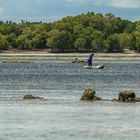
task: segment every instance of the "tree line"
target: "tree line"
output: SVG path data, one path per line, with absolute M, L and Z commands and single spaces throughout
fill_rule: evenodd
M 89 12 L 91 13 L 87 13 L 75 16 L 69 16 L 57 21 L 50 23 L 39 22 L 35 22 L 21 21 L 20 23 L 16 23 L 9 21 L 4 22 L 0 20 L 0 50 L 6 50 L 14 48 L 17 49 L 26 49 L 30 50 L 39 49 L 48 49 L 52 51 L 59 52 L 91 52 L 89 51 L 98 52 L 121 52 L 125 49 L 134 50 L 140 53 L 140 21 L 133 22 L 128 20 L 117 17 L 111 13 L 103 15 L 100 13 Z

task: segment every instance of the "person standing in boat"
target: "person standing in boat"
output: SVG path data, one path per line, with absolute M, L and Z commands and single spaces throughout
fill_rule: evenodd
M 92 63 L 94 54 L 93 53 L 91 54 L 90 55 L 88 59 L 88 66 L 92 66 Z

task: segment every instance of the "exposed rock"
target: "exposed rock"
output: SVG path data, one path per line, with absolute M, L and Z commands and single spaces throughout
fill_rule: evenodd
M 81 99 L 82 100 L 90 101 L 94 101 L 101 100 L 101 98 L 96 96 L 95 95 L 96 91 L 95 93 L 95 90 L 88 88 L 90 89 L 85 89 L 85 91 L 84 91 L 82 96 Z
M 118 101 L 121 102 L 134 102 L 134 100 L 136 96 L 134 92 L 132 91 L 123 91 L 119 93 Z
M 95 92 L 96 94 L 95 90 L 91 89 L 85 89 L 85 90 L 81 98 L 81 100 L 93 100 L 95 96 Z
M 83 60 L 79 60 L 78 58 L 75 58 L 75 60 L 71 62 L 74 63 L 87 63 Z
M 136 52 L 134 50 L 124 49 L 123 48 L 123 53 L 128 54 L 134 54 Z
M 140 98 L 136 97 L 136 95 L 134 91 L 123 91 L 119 93 L 119 95 L 118 99 L 114 99 L 111 101 L 124 102 L 140 102 Z
M 95 96 L 94 95 L 93 101 L 101 100 L 101 97 Z
M 43 99 L 43 98 L 36 96 L 30 95 L 32 94 L 28 94 L 24 96 L 23 99 L 31 99 L 29 100 L 34 99 Z
M 140 102 L 140 98 L 136 97 L 135 99 L 134 97 L 134 102 Z

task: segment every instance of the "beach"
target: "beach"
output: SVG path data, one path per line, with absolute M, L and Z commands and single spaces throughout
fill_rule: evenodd
M 10 57 L 15 56 L 33 56 L 31 57 L 38 56 L 43 56 L 46 57 L 44 56 L 48 57 L 46 56 L 50 57 L 48 56 L 52 57 L 50 56 L 59 57 L 76 57 L 87 56 L 92 53 L 88 52 L 90 53 L 75 53 L 77 52 L 73 53 L 53 53 L 52 51 L 52 53 L 49 51 L 45 49 L 46 50 L 19 50 L 11 49 L 13 50 L 2 51 L 0 52 L 0 56 L 10 56 L 8 57 L 12 56 Z M 140 53 L 128 53 L 130 54 L 122 53 L 95 53 L 94 52 L 95 56 L 100 57 L 140 57 Z

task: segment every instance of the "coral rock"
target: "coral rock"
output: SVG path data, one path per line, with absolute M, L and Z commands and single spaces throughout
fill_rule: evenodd
M 101 100 L 101 98 L 96 96 L 95 95 L 96 91 L 95 93 L 95 90 L 88 88 L 90 89 L 85 89 L 85 90 L 81 98 L 81 100 L 92 101 Z
M 32 94 L 28 94 L 24 96 L 23 99 L 43 99 L 41 97 L 30 95 Z
M 119 93 L 118 101 L 121 102 L 134 102 L 134 100 L 136 96 L 134 92 L 132 91 L 123 91 Z

